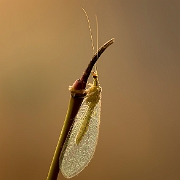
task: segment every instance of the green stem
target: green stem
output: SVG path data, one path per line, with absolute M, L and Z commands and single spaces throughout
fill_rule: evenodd
M 64 143 L 67 135 L 69 131 L 69 127 L 70 128 L 74 118 L 75 111 L 79 111 L 73 107 L 80 107 L 80 106 L 82 102 L 83 98 L 78 97 L 80 98 L 73 97 L 71 96 L 69 103 L 69 105 L 67 113 L 62 130 L 57 144 L 56 148 L 51 165 L 49 171 L 48 175 L 47 180 L 56 180 L 58 176 L 59 170 L 59 157 Z

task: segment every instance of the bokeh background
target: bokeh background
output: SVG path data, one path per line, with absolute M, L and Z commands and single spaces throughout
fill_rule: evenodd
M 67 109 L 70 94 L 67 87 L 80 77 L 92 56 L 92 50 L 87 21 L 81 7 L 85 8 L 90 18 L 94 39 L 96 44 L 96 30 L 95 13 L 98 17 L 99 25 L 99 47 L 111 38 L 115 37 L 115 43 L 105 51 L 98 62 L 99 78 L 103 91 L 101 121 L 99 141 L 94 158 L 86 169 L 73 179 L 76 180 L 110 180 L 180 180 L 180 174 L 180 1 L 176 0 L 89 0 L 53 0 L 49 1 L 35 0 L 28 1 L 20 0 L 0 0 L 0 180 L 45 180 L 47 175 Z M 65 178 L 59 173 L 59 180 Z

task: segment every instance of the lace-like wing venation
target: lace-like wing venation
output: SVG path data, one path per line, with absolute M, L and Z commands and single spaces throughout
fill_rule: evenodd
M 72 128 L 70 133 L 67 138 L 63 148 L 60 159 L 60 169 L 62 173 L 66 178 L 70 178 L 76 175 L 82 171 L 88 164 L 92 158 L 95 151 L 95 150 L 97 143 L 99 131 L 100 119 L 101 99 L 100 99 L 98 103 L 94 105 L 86 102 L 86 98 L 85 98 L 76 116 L 75 121 Z M 84 120 L 84 117 L 88 117 L 89 119 L 88 127 L 79 144 L 76 143 L 76 138 L 78 134 Z M 91 113 L 90 116 L 87 116 L 87 113 Z

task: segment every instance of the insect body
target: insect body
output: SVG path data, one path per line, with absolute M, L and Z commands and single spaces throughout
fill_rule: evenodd
M 74 122 L 67 138 L 63 147 L 63 149 L 60 156 L 60 169 L 62 173 L 66 178 L 70 178 L 76 175 L 82 171 L 88 164 L 92 158 L 94 154 L 96 147 L 98 138 L 100 121 L 101 96 L 101 93 L 102 89 L 99 84 L 98 79 L 97 73 L 93 73 L 93 84 L 90 84 L 90 87 L 86 90 L 87 94 L 83 101 L 81 106 L 75 118 Z

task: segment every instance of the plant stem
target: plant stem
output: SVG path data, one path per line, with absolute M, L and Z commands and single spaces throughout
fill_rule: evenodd
M 56 180 L 58 176 L 59 170 L 59 158 L 62 148 L 75 117 L 80 107 L 85 95 L 86 95 L 85 90 L 86 84 L 89 76 L 91 72 L 94 65 L 98 59 L 101 55 L 106 49 L 108 47 L 114 42 L 114 39 L 112 39 L 108 41 L 100 48 L 99 48 L 98 52 L 94 55 L 87 68 L 80 79 L 76 80 L 72 86 L 70 88 L 71 95 L 67 112 L 63 127 L 61 132 L 59 138 L 56 148 L 51 164 L 47 178 L 47 180 Z

